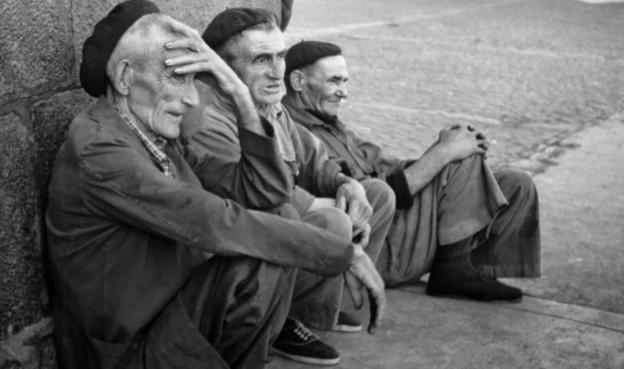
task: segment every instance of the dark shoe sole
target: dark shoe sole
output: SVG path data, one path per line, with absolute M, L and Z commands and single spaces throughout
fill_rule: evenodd
M 322 366 L 333 366 L 338 365 L 340 361 L 340 357 L 331 359 L 326 359 L 310 357 L 303 356 L 292 354 L 287 353 L 275 348 L 272 348 L 274 353 L 291 360 L 307 364 Z

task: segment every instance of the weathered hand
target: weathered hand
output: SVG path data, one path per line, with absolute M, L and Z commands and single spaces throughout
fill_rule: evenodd
M 360 309 L 363 305 L 364 301 L 361 287 L 365 287 L 368 293 L 370 309 L 370 317 L 368 329 L 368 334 L 374 334 L 380 325 L 386 310 L 387 303 L 385 293 L 385 286 L 383 281 L 376 269 L 373 262 L 358 244 L 354 244 L 355 253 L 349 269 L 344 275 L 346 286 L 352 298 L 355 308 Z
M 370 234 L 371 230 L 370 223 L 366 223 L 365 227 L 362 229 L 355 230 L 353 234 L 353 242 L 359 245 L 363 248 L 365 249 L 367 246 L 370 238 Z
M 361 184 L 354 180 L 349 180 L 349 181 L 341 185 L 336 192 L 336 207 L 346 212 L 349 216 L 353 224 L 355 234 L 362 232 L 365 228 L 372 214 L 372 208 L 368 202 L 365 191 Z
M 482 131 L 477 131 L 472 125 L 454 124 L 440 131 L 439 136 L 438 143 L 443 146 L 446 152 L 448 153 L 450 161 L 460 160 L 475 154 L 484 155 L 489 147 L 489 145 Z
M 203 73 L 207 73 L 214 76 L 219 86 L 226 94 L 230 95 L 244 87 L 243 83 L 234 72 L 219 55 L 206 44 L 201 37 L 198 31 L 180 22 L 174 21 L 170 23 L 171 31 L 183 35 L 179 39 L 167 42 L 164 46 L 167 51 L 181 50 L 185 52 L 181 55 L 171 57 L 165 60 L 165 64 L 169 67 L 174 68 L 174 72 L 178 74 Z

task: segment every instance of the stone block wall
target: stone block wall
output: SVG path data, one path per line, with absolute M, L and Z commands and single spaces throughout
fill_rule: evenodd
M 96 0 L 3 0 L 0 4 L 0 128 L 0 369 L 55 368 L 54 351 L 50 337 L 53 327 L 49 314 L 49 303 L 46 273 L 44 216 L 51 163 L 72 118 L 92 100 L 80 87 L 78 75 L 82 44 L 91 32 L 93 25 L 120 1 Z M 242 6 L 267 7 L 279 15 L 280 0 L 155 0 L 162 11 L 202 31 L 214 15 L 227 7 Z

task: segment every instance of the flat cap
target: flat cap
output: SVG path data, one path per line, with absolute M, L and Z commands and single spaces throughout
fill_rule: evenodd
M 285 75 L 286 82 L 288 83 L 290 74 L 293 70 L 303 68 L 314 63 L 320 59 L 331 56 L 341 55 L 342 49 L 338 46 L 329 42 L 315 41 L 302 41 L 289 48 L 285 57 L 286 66 Z
M 279 26 L 279 22 L 275 14 L 268 10 L 259 8 L 249 8 L 238 7 L 227 9 L 218 14 L 210 23 L 207 27 L 202 36 L 203 39 L 210 48 L 215 49 L 220 47 L 229 39 L 233 36 L 249 28 L 262 23 L 273 22 Z
M 96 97 L 106 94 L 108 78 L 106 74 L 106 66 L 111 55 L 120 38 L 138 19 L 145 15 L 160 12 L 159 8 L 155 4 L 148 0 L 128 0 L 117 5 L 101 20 L 95 26 L 93 32 L 89 38 L 84 42 L 82 53 L 82 62 L 80 68 L 80 78 L 81 84 L 85 91 L 90 95 Z

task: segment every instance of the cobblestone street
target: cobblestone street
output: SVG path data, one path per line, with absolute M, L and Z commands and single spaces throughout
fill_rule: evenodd
M 390 292 L 391 313 L 385 338 L 324 336 L 344 351 L 344 368 L 382 367 L 487 368 L 621 368 L 624 363 L 624 242 L 624 159 L 624 31 L 624 4 L 590 4 L 574 0 L 526 1 L 469 0 L 465 1 L 382 0 L 296 0 L 287 34 L 290 45 L 303 38 L 333 41 L 342 47 L 350 70 L 349 98 L 343 110 L 342 120 L 358 133 L 382 145 L 390 153 L 402 157 L 417 157 L 436 139 L 438 131 L 447 124 L 463 120 L 483 128 L 492 144 L 487 159 L 494 168 L 513 167 L 533 174 L 541 196 L 543 248 L 542 278 L 526 281 L 508 280 L 522 287 L 529 297 L 520 306 L 510 307 L 515 316 L 501 306 L 448 300 L 442 304 L 422 294 L 422 289 Z M 305 368 L 278 360 L 277 368 Z M 472 336 L 477 342 L 461 341 L 462 334 Z M 425 343 L 432 335 L 438 344 Z
M 350 97 L 342 118 L 363 135 L 383 144 L 391 153 L 401 156 L 418 156 L 435 138 L 438 130 L 445 125 L 458 120 L 479 124 L 493 141 L 490 159 L 493 166 L 509 165 L 535 172 L 543 171 L 542 164 L 549 163 L 548 156 L 558 154 L 558 146 L 571 146 L 564 139 L 574 132 L 605 120 L 624 107 L 624 31 L 624 8 L 621 4 L 591 5 L 569 0 L 541 1 L 415 1 L 403 0 L 381 1 L 304 1 L 295 1 L 293 16 L 289 30 L 291 43 L 302 38 L 323 38 L 343 46 L 351 74 Z

